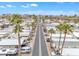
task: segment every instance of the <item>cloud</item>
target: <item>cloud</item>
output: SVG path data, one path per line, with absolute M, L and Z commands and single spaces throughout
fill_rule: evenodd
M 28 4 L 24 5 L 21 5 L 21 7 L 26 8 L 33 7 L 37 7 L 39 5 L 37 4 Z
M 11 5 L 7 5 L 5 6 L 10 8 L 13 7 L 17 7 L 12 5 Z
M 0 4 L 0 8 L 7 8 L 5 6 L 1 5 Z
M 30 6 L 35 7 L 39 6 L 37 5 L 39 4 L 30 4 Z
M 27 8 L 29 7 L 28 3 L 27 5 L 23 5 L 20 7 Z
M 0 5 L 0 8 L 8 8 L 15 7 L 17 6 L 9 5 Z

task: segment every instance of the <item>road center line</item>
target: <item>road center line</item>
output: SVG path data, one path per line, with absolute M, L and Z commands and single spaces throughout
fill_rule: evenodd
M 41 41 L 40 36 L 41 38 L 40 31 L 40 24 L 39 27 L 39 56 L 43 55 L 41 53 Z

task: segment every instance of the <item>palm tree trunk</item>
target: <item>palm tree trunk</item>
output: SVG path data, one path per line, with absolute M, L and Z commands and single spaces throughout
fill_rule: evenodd
M 21 44 L 20 37 L 20 33 L 19 32 L 17 33 L 18 37 L 18 50 L 19 48 L 18 53 L 19 57 L 21 54 L 21 50 L 20 52 L 21 48 Z
M 61 53 L 62 55 L 63 48 L 65 43 L 66 35 L 67 32 L 65 32 L 64 39 L 62 44 Z
M 62 32 L 60 30 L 60 36 L 58 44 L 58 50 L 60 50 L 60 49 L 61 37 Z
M 50 47 L 52 47 L 52 41 L 51 43 L 52 39 L 52 35 L 51 33 L 50 40 Z

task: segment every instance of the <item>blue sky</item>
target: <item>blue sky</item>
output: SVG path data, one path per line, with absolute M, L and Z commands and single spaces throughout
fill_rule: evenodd
M 79 16 L 79 3 L 77 2 L 0 2 L 0 14 L 13 13 L 26 14 L 39 14 L 46 15 L 44 14 L 51 15 L 61 15 L 59 14 L 67 15 L 71 15 L 78 14 Z

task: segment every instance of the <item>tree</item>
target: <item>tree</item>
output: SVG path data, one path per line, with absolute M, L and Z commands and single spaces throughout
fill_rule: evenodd
M 33 22 L 37 22 L 37 18 L 39 18 L 37 16 L 33 14 L 32 16 L 31 14 L 31 18 L 35 21 Z
M 52 34 L 55 33 L 54 29 L 52 28 L 47 31 L 51 34 L 50 37 L 50 47 L 52 45 L 51 41 L 52 43 Z
M 66 37 L 67 32 L 68 33 L 72 33 L 73 32 L 73 28 L 68 24 L 67 23 L 63 23 L 62 25 L 62 29 L 64 34 L 64 39 L 62 43 L 61 52 L 62 55 L 63 48 L 65 43 Z
M 22 19 L 21 15 L 15 14 L 12 15 L 11 23 L 15 25 L 15 27 L 13 31 L 16 33 L 17 33 L 18 39 L 18 50 L 19 48 L 18 54 L 21 55 L 20 51 L 21 49 L 21 44 L 20 40 L 21 42 L 20 37 L 20 32 L 22 31 L 22 27 L 20 25 L 22 22 L 21 18 Z
M 76 15 L 75 13 L 73 17 L 77 17 L 77 13 Z
M 31 25 L 29 24 L 27 24 L 27 28 L 28 26 L 30 31 L 30 29 Z
M 37 23 L 35 21 L 31 23 L 32 31 L 33 33 L 35 31 L 36 25 Z
M 62 25 L 64 24 L 60 24 L 56 26 L 57 30 L 60 32 L 60 36 L 58 44 L 58 50 L 60 50 L 60 46 L 61 40 L 62 29 Z

